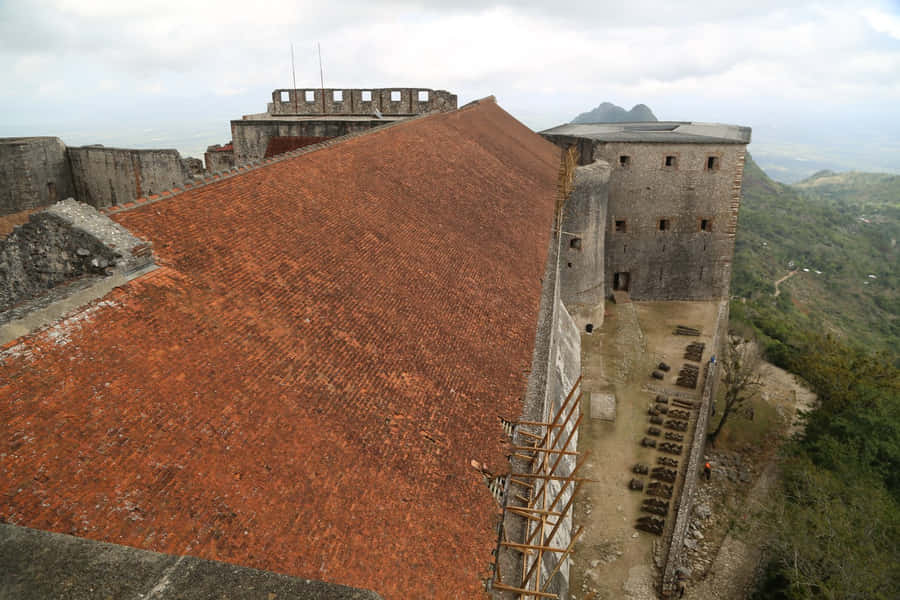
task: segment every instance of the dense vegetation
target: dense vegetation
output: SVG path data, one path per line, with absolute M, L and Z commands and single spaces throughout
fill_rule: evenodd
M 900 178 L 880 175 L 820 173 L 793 187 L 775 183 L 748 160 L 734 269 L 732 315 L 735 324 L 754 329 L 770 360 L 801 376 L 818 396 L 819 406 L 805 417 L 804 433 L 784 446 L 782 489 L 773 509 L 771 559 L 756 597 L 781 599 L 842 598 L 894 598 L 900 586 L 900 372 L 896 350 L 900 335 L 896 241 L 900 227 Z M 775 298 L 773 281 L 788 273 L 790 260 L 799 269 Z
M 800 343 L 794 334 L 805 331 L 827 332 L 850 345 L 895 352 L 900 342 L 900 273 L 896 267 L 900 258 L 900 176 L 855 173 L 842 175 L 820 173 L 794 187 L 774 182 L 748 157 L 736 246 L 732 292 L 740 301 L 733 303 L 733 318 L 750 323 L 760 332 L 770 359 L 785 368 L 785 346 Z M 774 297 L 774 282 L 794 269 L 797 273 L 781 284 L 779 297 Z

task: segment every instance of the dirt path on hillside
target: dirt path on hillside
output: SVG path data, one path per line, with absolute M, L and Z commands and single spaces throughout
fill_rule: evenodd
M 782 283 L 794 275 L 799 271 L 793 270 L 786 275 L 779 279 L 774 282 L 775 291 L 774 293 L 774 297 L 778 297 L 780 295 L 780 291 L 779 287 L 781 283 Z

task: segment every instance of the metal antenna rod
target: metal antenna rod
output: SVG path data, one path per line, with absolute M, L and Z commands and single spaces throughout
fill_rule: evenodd
M 324 90 L 324 73 L 322 64 L 321 49 L 321 44 L 317 41 L 320 72 L 320 79 L 321 89 Z
M 324 73 L 322 64 L 321 51 L 321 46 L 320 42 L 317 42 L 318 52 L 320 71 L 320 85 L 322 97 L 322 112 L 325 113 L 325 105 L 324 82 Z
M 293 87 L 291 94 L 294 100 L 295 114 L 298 110 L 297 105 L 297 99 L 296 76 L 294 58 L 294 51 L 293 44 L 292 41 L 290 45 L 291 49 L 292 77 Z

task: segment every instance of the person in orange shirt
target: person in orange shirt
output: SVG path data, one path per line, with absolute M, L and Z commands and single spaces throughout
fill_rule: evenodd
M 712 468 L 710 463 L 706 461 L 704 468 L 704 473 L 708 482 L 711 478 L 711 472 Z

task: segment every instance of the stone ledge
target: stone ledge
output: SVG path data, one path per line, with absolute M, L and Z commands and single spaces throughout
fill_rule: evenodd
M 203 600 L 211 598 L 245 600 L 382 600 L 375 592 L 318 581 L 304 579 L 188 556 L 175 556 L 0 523 L 0 597 L 26 600 L 64 597 L 71 600 L 102 598 L 151 598 L 155 600 Z

